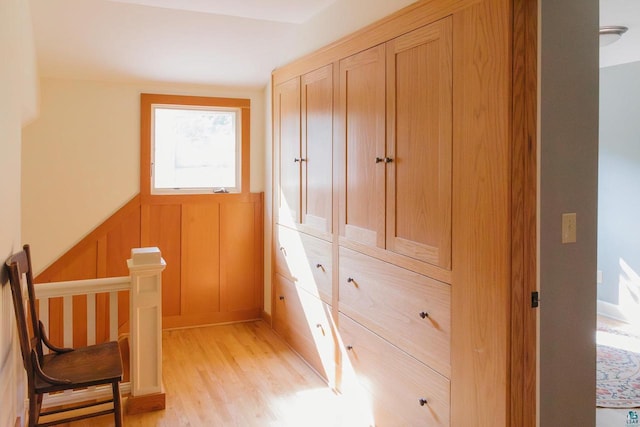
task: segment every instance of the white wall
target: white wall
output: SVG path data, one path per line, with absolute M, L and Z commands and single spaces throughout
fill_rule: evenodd
M 630 316 L 640 313 L 638 298 L 640 294 L 640 252 L 637 244 L 640 239 L 640 225 L 637 220 L 640 209 L 640 123 L 640 82 L 637 78 L 640 74 L 640 61 L 600 69 L 599 191 L 598 214 L 598 269 L 603 272 L 603 282 L 598 287 L 598 299 L 617 305 L 624 315 Z
M 2 177 L 0 188 L 0 200 L 2 204 L 0 211 L 0 263 L 4 265 L 4 260 L 12 253 L 21 248 L 20 229 L 20 145 L 22 124 L 31 119 L 35 114 L 37 106 L 37 85 L 30 17 L 27 2 L 23 0 L 2 0 L 0 4 L 0 57 L 2 61 L 0 68 L 0 173 Z M 0 426 L 13 426 L 17 416 L 22 413 L 24 390 L 24 376 L 19 352 L 10 287 L 4 283 L 6 279 L 4 269 L 0 269 L 0 397 Z
M 540 325 L 539 347 L 540 427 L 568 426 L 593 427 L 595 423 L 595 387 L 596 259 L 598 128 L 598 35 L 599 17 L 598 0 L 541 0 L 540 91 L 539 235 Z M 561 244 L 561 215 L 569 212 L 577 212 L 577 243 Z
M 127 202 L 139 192 L 140 136 L 140 93 L 154 93 L 247 98 L 251 99 L 251 192 L 264 191 L 265 103 L 263 90 L 172 84 L 99 82 L 73 80 L 41 79 L 41 113 L 38 119 L 25 128 L 23 140 L 22 228 L 23 240 L 33 246 L 34 271 L 41 271 Z

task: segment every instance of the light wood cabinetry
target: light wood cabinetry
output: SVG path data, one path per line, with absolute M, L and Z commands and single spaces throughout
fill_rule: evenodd
M 335 385 L 336 371 L 335 353 L 336 333 L 330 306 L 298 287 L 291 281 L 276 273 L 275 278 L 274 296 L 276 295 L 273 320 L 273 327 L 307 362 L 314 369 L 331 385 Z
M 340 234 L 344 239 L 389 250 L 402 255 L 447 269 L 451 268 L 452 111 L 452 18 L 447 18 L 340 61 L 340 89 L 339 118 L 344 157 L 340 172 L 343 176 L 340 201 Z
M 342 389 L 347 399 L 355 400 L 364 398 L 371 403 L 369 411 L 376 426 L 449 426 L 450 385 L 447 379 L 349 318 L 341 315 L 339 319 L 339 330 L 343 344 Z
M 275 254 L 275 271 L 293 282 L 311 294 L 321 299 L 328 304 L 332 304 L 332 248 L 330 243 L 283 226 L 278 226 L 275 235 L 277 252 Z
M 340 248 L 339 301 L 339 310 L 388 341 L 434 369 L 446 377 L 450 377 L 450 286 L 429 278 L 345 248 Z
M 273 72 L 274 114 L 274 280 L 273 311 L 274 327 L 320 373 L 320 362 L 310 349 L 311 339 L 300 345 L 290 330 L 309 331 L 315 329 L 303 303 L 297 308 L 286 307 L 276 294 L 294 292 L 311 306 L 323 306 L 328 319 L 336 319 L 336 387 L 347 396 L 352 396 L 365 422 L 376 425 L 403 425 L 505 427 L 531 409 L 518 395 L 527 384 L 516 376 L 523 371 L 524 325 L 516 318 L 524 313 L 524 282 L 521 274 L 523 246 L 534 245 L 529 234 L 522 238 L 525 210 L 522 186 L 526 172 L 512 166 L 512 154 L 522 161 L 536 152 L 525 150 L 528 123 L 514 123 L 514 111 L 530 113 L 534 91 L 523 94 L 527 83 L 518 74 L 523 52 L 514 52 L 528 24 L 520 0 L 438 0 L 416 3 L 368 27 Z M 333 133 L 332 159 L 321 156 L 326 174 L 321 181 L 305 177 L 304 167 L 312 168 L 312 149 L 305 153 L 303 145 L 326 140 L 329 128 Z M 303 205 L 312 188 L 325 203 Z M 329 111 L 330 93 L 334 93 L 332 114 L 324 116 L 314 111 Z M 326 207 L 331 205 L 332 223 L 316 219 L 329 217 Z M 282 203 L 282 198 L 296 202 L 294 210 Z M 322 275 L 313 265 L 331 265 Z M 291 145 L 285 148 L 287 134 L 292 134 Z M 291 157 L 305 160 L 293 163 Z
M 339 104 L 337 119 L 340 136 L 340 153 L 343 154 L 340 172 L 341 181 L 339 185 L 340 197 L 340 235 L 348 239 L 368 245 L 384 248 L 385 240 L 384 228 L 385 192 L 385 56 L 384 45 L 380 45 L 344 59 L 340 61 Z
M 385 157 L 393 161 L 386 163 L 387 181 L 386 246 L 388 250 L 447 269 L 451 268 L 452 117 L 453 88 L 452 83 L 452 18 L 447 18 L 392 40 L 386 44 L 387 60 L 387 149 Z
M 274 171 L 274 178 L 277 182 L 277 192 L 274 196 L 277 219 L 278 223 L 293 226 L 300 222 L 300 153 L 301 149 L 300 140 L 300 79 L 297 77 L 274 87 L 273 95 L 274 99 L 274 157 L 276 161 Z
M 274 144 L 276 148 L 276 167 L 279 192 L 277 196 L 277 223 L 300 229 L 328 240 L 332 239 L 332 164 L 333 112 L 333 81 L 332 64 L 319 69 L 276 86 L 274 90 Z

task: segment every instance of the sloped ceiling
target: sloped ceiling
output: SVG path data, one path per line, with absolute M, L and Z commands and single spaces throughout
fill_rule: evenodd
M 139 80 L 253 87 L 263 86 L 268 82 L 271 70 L 282 63 L 283 54 L 293 40 L 297 27 L 336 0 L 30 0 L 40 76 L 77 79 L 134 81 Z
M 262 87 L 268 83 L 270 72 L 276 67 L 289 61 L 302 27 L 328 7 L 348 0 L 30 0 L 39 72 L 41 76 L 73 79 L 117 81 L 155 81 L 251 87 Z M 602 25 L 624 25 L 630 29 L 618 42 L 600 49 L 600 63 L 602 67 L 640 60 L 640 0 L 600 0 Z M 401 6 L 416 0 L 393 0 Z

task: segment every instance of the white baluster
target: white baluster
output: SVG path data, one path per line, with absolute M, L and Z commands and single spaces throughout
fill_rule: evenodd
M 45 332 L 49 337 L 49 298 L 39 298 L 39 320 L 43 323 Z M 49 352 L 47 346 L 43 346 L 43 352 L 47 355 Z
M 63 347 L 73 347 L 73 296 L 64 296 L 63 299 Z
M 109 338 L 112 342 L 118 339 L 118 292 L 110 292 L 109 297 Z
M 95 293 L 88 293 L 87 296 L 87 344 L 92 345 L 96 343 L 96 297 Z

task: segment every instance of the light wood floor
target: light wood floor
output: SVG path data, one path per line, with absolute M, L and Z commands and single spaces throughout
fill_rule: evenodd
M 125 416 L 124 426 L 237 426 L 241 427 L 262 426 L 353 426 L 353 422 L 346 422 L 341 399 L 332 392 L 320 377 L 303 362 L 270 328 L 264 321 L 169 331 L 163 332 L 163 373 L 167 404 L 165 410 L 133 416 Z M 109 415 L 70 424 L 74 427 L 87 426 L 95 427 L 110 426 L 114 423 Z

